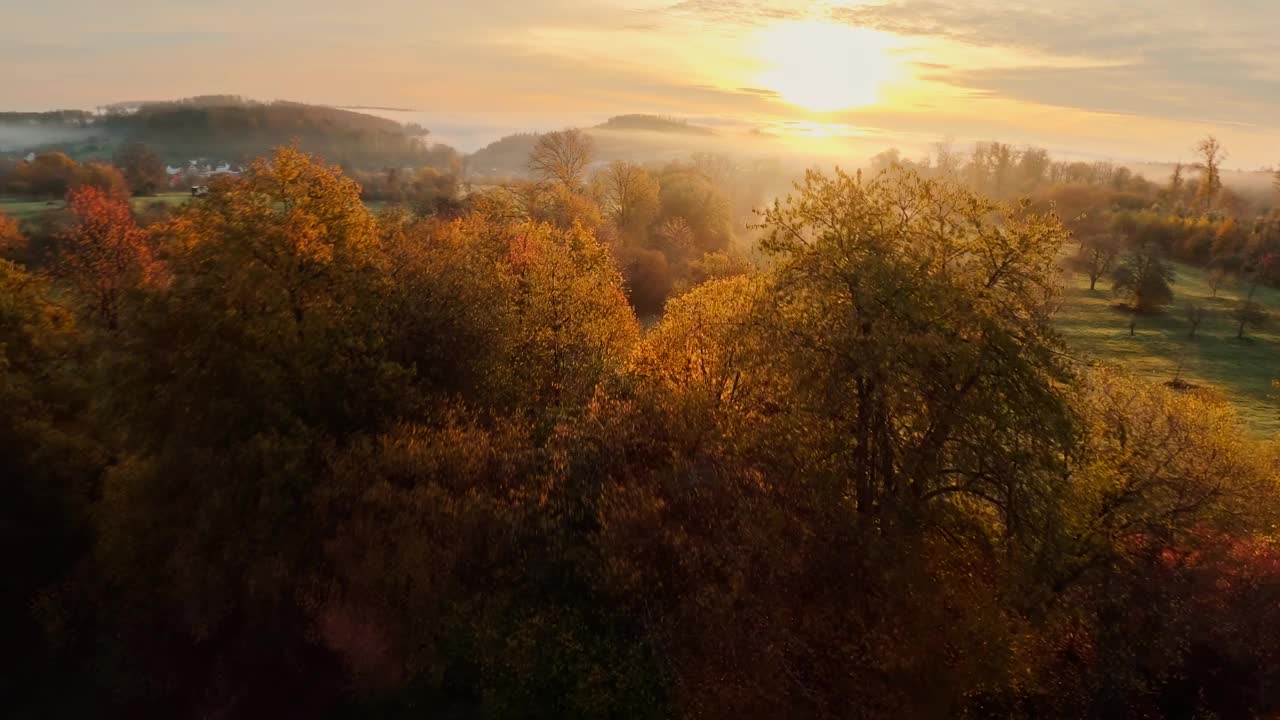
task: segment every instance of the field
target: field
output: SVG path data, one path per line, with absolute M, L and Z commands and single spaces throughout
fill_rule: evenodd
M 1201 270 L 1176 264 L 1175 299 L 1162 315 L 1136 317 L 1117 307 L 1108 279 L 1099 280 L 1097 290 L 1089 291 L 1087 275 L 1069 272 L 1063 305 L 1058 315 L 1058 326 L 1076 357 L 1112 363 L 1161 383 L 1178 378 L 1192 384 L 1217 388 L 1236 408 L 1247 425 L 1260 435 L 1280 434 L 1280 392 L 1270 386 L 1280 375 L 1280 290 L 1258 287 L 1254 298 L 1266 307 L 1272 318 L 1263 327 L 1247 329 L 1243 341 L 1236 337 L 1238 326 L 1230 314 L 1248 288 L 1237 286 L 1224 287 L 1214 299 Z M 1210 311 L 1193 338 L 1189 337 L 1190 326 L 1185 315 L 1184 306 L 1191 301 L 1201 303 Z M 1132 338 L 1129 325 L 1134 316 L 1138 319 Z
M 36 219 L 40 215 L 46 212 L 61 209 L 66 204 L 60 200 L 32 200 L 24 198 L 8 198 L 0 197 L 0 211 L 22 222 Z M 162 202 L 169 205 L 180 205 L 186 202 L 190 197 L 189 192 L 177 192 L 173 193 L 163 193 L 153 196 L 132 198 L 131 202 L 135 210 L 141 210 L 153 202 Z

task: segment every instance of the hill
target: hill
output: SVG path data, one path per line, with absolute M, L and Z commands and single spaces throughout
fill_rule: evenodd
M 643 114 L 628 114 L 614 117 L 595 127 L 601 130 L 618 131 L 638 131 L 692 135 L 713 136 L 717 134 L 709 128 L 693 125 L 684 120 Z
M 112 149 L 121 142 L 136 141 L 147 144 L 167 162 L 180 163 L 195 157 L 240 163 L 268 154 L 275 147 L 291 144 L 348 168 L 379 169 L 390 166 L 448 166 L 454 151 L 431 143 L 426 129 L 350 110 L 284 101 L 264 103 L 233 96 L 206 96 L 170 102 L 126 103 L 107 106 L 101 114 L 67 113 L 18 114 L 0 115 L 0 126 L 10 127 L 8 152 L 58 150 L 83 160 L 109 156 Z
M 601 164 L 616 160 L 629 160 L 648 163 L 674 160 L 698 151 L 711 149 L 710 143 L 722 144 L 724 139 L 714 130 L 681 120 L 650 115 L 632 114 L 613 117 L 602 124 L 584 129 L 596 144 L 595 160 Z M 540 137 L 539 133 L 519 133 L 504 137 L 468 156 L 465 163 L 470 174 L 483 176 L 526 176 L 529 154 Z

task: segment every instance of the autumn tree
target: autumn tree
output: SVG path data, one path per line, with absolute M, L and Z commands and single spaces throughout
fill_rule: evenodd
M 91 162 L 81 167 L 72 184 L 72 190 L 81 187 L 90 187 L 98 190 L 108 197 L 126 201 L 130 193 L 130 186 L 121 172 L 115 167 L 107 163 L 99 162 Z
M 983 486 L 1004 450 L 1032 453 L 1063 408 L 1052 381 L 1064 371 L 1048 314 L 1057 289 L 1056 254 L 1067 233 L 1055 218 L 1033 214 L 1026 204 L 1000 207 L 958 188 L 905 173 L 892 173 L 868 181 L 841 173 L 833 177 L 810 173 L 792 198 L 765 211 L 761 247 L 779 263 L 776 304 L 782 324 L 776 342 L 793 348 L 788 358 L 800 386 L 815 394 L 795 405 L 813 414 L 812 426 L 841 429 L 831 439 L 851 496 L 862 515 L 913 511 L 954 494 L 1000 495 L 1017 490 Z M 1018 380 L 1007 374 L 1015 352 Z M 1004 520 L 1014 526 L 1023 520 L 1011 514 Z M 973 441 L 985 448 L 979 461 Z M 991 373 L 994 364 L 1007 370 Z
M 95 187 L 86 185 L 72 191 L 68 197 L 68 206 L 73 222 L 69 230 L 59 238 L 57 268 L 60 275 L 67 279 L 80 295 L 87 316 L 100 325 L 114 331 L 119 325 L 124 294 L 155 278 L 160 271 L 147 240 L 146 233 L 137 226 L 127 202 L 110 196 Z
M 1222 189 L 1221 166 L 1227 155 L 1225 150 L 1214 136 L 1209 135 L 1197 143 L 1194 149 L 1198 160 L 1192 167 L 1200 171 L 1200 182 L 1198 190 L 1198 197 L 1204 209 L 1209 210 L 1214 208 Z
M 121 145 L 114 154 L 112 162 L 123 174 L 133 195 L 152 195 L 165 185 L 167 178 L 165 166 L 160 157 L 142 142 L 128 142 Z
M 26 240 L 17 221 L 0 211 L 0 256 L 21 250 L 26 245 Z
M 1175 278 L 1175 272 L 1164 260 L 1156 249 L 1149 244 L 1143 244 L 1129 250 L 1114 274 L 1113 292 L 1117 295 L 1124 297 L 1128 305 L 1136 311 L 1145 313 L 1154 312 L 1171 302 L 1173 297 L 1171 285 Z
M 705 175 L 693 169 L 677 165 L 668 168 L 660 175 L 659 212 L 657 220 L 660 226 L 681 221 L 688 227 L 692 238 L 689 248 L 695 258 L 706 252 L 723 250 L 729 247 L 733 237 L 729 201 L 720 188 Z M 672 259 L 681 259 L 678 247 L 672 246 L 663 250 Z
M 656 216 L 658 209 L 659 183 L 648 171 L 636 164 L 623 161 L 614 161 L 595 176 L 596 192 L 600 198 L 602 208 L 619 230 L 632 235 L 648 226 Z
M 48 703 L 50 691 L 73 676 L 55 658 L 41 622 L 40 599 L 54 593 L 76 563 L 83 563 L 91 548 L 90 515 L 106 453 L 91 436 L 89 369 L 82 361 L 84 347 L 72 315 L 58 300 L 58 292 L 46 279 L 29 273 L 16 264 L 0 258 L 0 479 L 0 562 L 6 575 L 0 595 L 0 630 L 9 651 L 0 658 L 0 706 L 15 710 L 40 699 Z
M 131 316 L 104 371 L 111 377 L 100 405 L 119 425 L 129 459 L 115 464 L 105 476 L 95 530 L 100 540 L 98 563 L 123 581 L 100 593 L 104 607 L 154 608 L 146 613 L 111 611 L 100 632 L 120 638 L 111 651 L 159 682 L 125 689 L 131 702 L 199 708 L 239 699 L 260 714 L 290 695 L 304 704 L 333 697 L 301 690 L 325 665 L 307 635 L 301 595 L 316 546 L 303 499 L 321 472 L 325 445 L 383 428 L 416 402 L 408 369 L 389 356 L 390 304 L 378 226 L 361 202 L 356 184 L 313 159 L 291 149 L 252 164 L 243 178 L 216 183 L 203 201 L 191 204 L 154 232 L 170 278 L 130 299 Z M 199 667 L 226 667 L 220 681 L 199 698 L 182 695 Z M 281 670 L 268 678 L 253 670 L 264 662 Z M 192 665 L 171 663 L 177 654 L 190 658 Z
M 578 192 L 582 187 L 594 156 L 594 142 L 583 130 L 573 128 L 540 135 L 528 160 L 529 167 L 536 177 L 545 182 L 554 183 L 571 192 Z

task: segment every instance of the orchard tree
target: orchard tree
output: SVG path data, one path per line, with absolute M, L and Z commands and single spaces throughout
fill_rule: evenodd
M 1078 255 L 1078 261 L 1088 275 L 1090 282 L 1090 290 L 1094 290 L 1098 280 L 1111 272 L 1121 251 L 1121 242 L 1117 236 L 1110 234 L 1106 234 L 1093 237 L 1082 242 Z
M 1172 302 L 1173 296 L 1171 285 L 1175 278 L 1175 273 L 1150 243 L 1145 243 L 1130 250 L 1114 273 L 1113 292 L 1124 298 L 1129 307 L 1138 312 L 1146 313 L 1155 312 Z
M 1195 302 L 1188 302 L 1185 307 L 1185 316 L 1190 327 L 1189 334 L 1189 338 L 1195 338 L 1198 328 L 1207 316 L 1208 310 L 1203 304 Z
M 1206 285 L 1210 288 L 1213 297 L 1217 297 L 1220 290 L 1231 280 L 1231 275 L 1223 268 L 1219 266 L 1215 266 L 1208 270 L 1205 276 Z
M 1265 325 L 1269 318 L 1269 314 L 1260 303 L 1250 300 L 1243 300 L 1238 303 L 1232 314 L 1238 325 L 1237 339 L 1244 339 L 1247 328 L 1252 327 L 1256 328 Z

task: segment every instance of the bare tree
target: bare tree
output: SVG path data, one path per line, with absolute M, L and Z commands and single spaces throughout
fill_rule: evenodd
M 1227 156 L 1227 152 L 1213 135 L 1208 135 L 1196 145 L 1194 149 L 1199 159 L 1192 167 L 1200 171 L 1201 177 L 1198 193 L 1202 203 L 1202 207 L 1207 210 L 1213 208 L 1222 189 L 1221 170 L 1221 165 Z
M 590 137 L 580 129 L 573 128 L 544 134 L 539 138 L 529 158 L 529 167 L 541 180 L 558 183 L 573 192 L 578 192 L 581 188 L 594 154 L 594 144 Z

